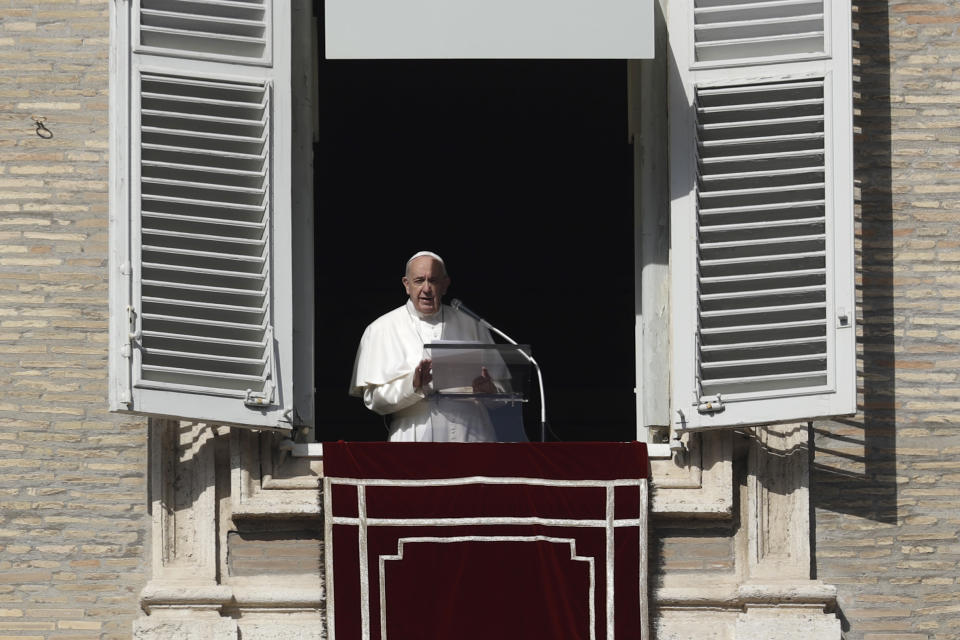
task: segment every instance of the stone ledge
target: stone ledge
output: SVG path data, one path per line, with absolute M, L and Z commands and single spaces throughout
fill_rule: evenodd
M 712 583 L 709 588 L 689 586 L 665 587 L 654 590 L 654 603 L 659 608 L 717 608 L 745 610 L 752 607 L 773 606 L 794 606 L 815 607 L 825 611 L 832 610 L 836 604 L 837 592 L 836 587 L 817 581 L 796 582 L 792 581 L 783 583 L 771 582 L 738 584 L 734 583 Z
M 200 584 L 183 581 L 150 582 L 140 594 L 141 607 L 148 613 L 172 614 L 189 612 L 191 616 L 203 611 L 218 614 L 225 608 L 296 611 L 317 611 L 325 607 L 325 594 L 322 586 L 314 583 L 281 587 L 266 585 L 259 581 L 230 585 Z
M 231 515 L 234 519 L 251 518 L 283 518 L 320 517 L 322 513 L 322 491 L 318 489 L 313 491 L 297 490 L 288 491 L 273 489 L 266 490 L 260 489 L 256 496 L 233 506 Z
M 315 584 L 289 587 L 280 587 L 266 586 L 262 584 L 233 585 L 233 604 L 239 608 L 246 609 L 320 610 L 325 607 L 325 595 L 323 587 Z
M 212 584 L 198 584 L 193 582 L 179 581 L 150 581 L 140 593 L 140 601 L 142 608 L 149 613 L 154 609 L 211 609 L 218 610 L 231 602 L 233 596 L 231 588 L 222 585 Z

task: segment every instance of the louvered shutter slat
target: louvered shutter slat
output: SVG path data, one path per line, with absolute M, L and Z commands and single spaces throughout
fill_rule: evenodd
M 704 353 L 727 353 L 731 352 L 770 349 L 776 349 L 783 347 L 811 345 L 815 345 L 819 344 L 819 340 L 815 337 L 798 337 L 794 338 L 785 338 L 774 340 L 757 340 L 738 342 L 730 342 L 726 343 L 702 346 L 701 349 Z
M 147 193 L 142 196 L 145 201 L 151 201 L 181 205 L 201 207 L 220 208 L 243 213 L 262 213 L 265 209 L 259 205 L 255 205 L 239 203 L 227 203 L 215 200 L 209 200 L 191 197 Z
M 785 261 L 799 261 L 807 259 L 815 259 L 824 258 L 826 254 L 825 251 L 810 251 L 806 252 L 798 252 L 782 254 L 752 256 L 733 258 L 701 259 L 699 263 L 702 273 L 706 274 L 706 277 L 710 277 L 713 272 L 708 269 L 712 267 L 726 267 L 738 265 L 749 265 L 753 263 L 769 263 L 772 261 L 784 262 Z
M 266 381 L 266 376 L 229 371 L 215 370 L 205 370 L 182 367 L 158 365 L 143 365 L 143 370 L 158 382 L 168 382 L 175 383 L 183 381 L 200 389 L 210 390 L 227 389 L 239 394 L 246 389 L 257 386 L 263 386 Z
M 819 278 L 825 275 L 826 270 L 822 268 L 817 269 L 801 269 L 786 271 L 759 271 L 754 273 L 729 275 L 725 276 L 701 277 L 700 280 L 701 285 L 709 285 L 729 283 L 746 283 L 757 280 L 777 280 L 790 278 L 811 277 Z
M 741 104 L 743 108 L 749 110 L 755 105 L 772 104 L 764 97 L 769 95 L 769 85 L 765 83 L 725 86 L 711 86 L 699 87 L 697 95 L 703 98 L 714 98 L 725 96 L 735 99 Z M 813 88 L 822 87 L 823 81 L 818 79 L 810 80 L 792 80 L 789 85 L 783 87 L 780 96 L 793 96 L 794 100 L 802 100 L 811 98 L 804 98 L 804 91 Z M 750 94 L 756 94 L 762 96 L 758 99 L 744 99 Z M 816 98 L 816 102 L 823 101 Z M 708 109 L 720 107 L 708 107 Z
M 217 337 L 228 337 L 233 334 L 224 333 L 225 330 L 237 330 L 257 334 L 253 336 L 246 336 L 246 341 L 257 341 L 266 331 L 268 327 L 265 319 L 258 323 L 251 323 L 235 322 L 227 320 L 144 312 L 142 317 L 156 322 L 156 329 L 145 330 L 149 333 L 150 331 L 171 332 L 174 326 L 184 329 L 178 325 L 187 325 L 187 330 L 192 329 L 192 335 L 198 338 L 209 335 L 213 335 Z
M 201 182 L 162 178 L 144 178 L 142 183 L 184 188 L 190 187 L 201 189 L 207 189 L 234 192 L 240 194 L 247 194 L 264 195 L 266 192 L 266 187 L 249 187 L 223 183 L 224 182 Z M 146 165 L 153 167 L 154 165 Z
M 264 102 L 245 100 L 225 99 L 220 96 L 225 92 L 232 93 L 249 91 L 249 87 L 227 83 L 217 84 L 209 82 L 188 82 L 184 84 L 170 84 L 166 92 L 154 91 L 143 91 L 142 96 L 146 99 L 156 101 L 160 104 L 171 103 L 175 105 L 190 104 L 198 104 L 211 106 L 232 108 L 238 111 L 253 113 L 267 106 Z M 178 89 L 190 89 L 189 93 L 174 93 Z M 159 81 L 156 86 L 163 89 L 165 82 Z M 213 115 L 197 114 L 198 116 L 217 117 Z M 147 109 L 145 111 L 165 111 Z M 258 91 L 252 95 L 263 94 Z
M 163 87 L 175 87 L 170 95 L 184 97 L 190 95 L 203 99 L 215 96 L 223 96 L 228 94 L 224 92 L 243 92 L 260 95 L 261 91 L 256 86 L 243 82 L 236 82 L 220 79 L 208 79 L 201 77 L 169 76 L 153 76 L 153 93 L 158 93 Z M 203 94 L 195 93 L 193 88 L 199 88 L 207 92 Z
M 269 61 L 270 47 L 270 28 L 266 0 L 246 2 L 211 2 L 203 0 L 142 0 L 139 15 L 139 31 L 140 45 L 144 50 L 175 51 L 180 55 L 193 55 L 197 57 L 227 60 L 248 60 L 255 63 Z
M 704 311 L 700 313 L 703 320 L 719 320 L 732 319 L 738 316 L 749 315 L 774 314 L 778 313 L 795 312 L 807 310 L 817 310 L 822 309 L 825 305 L 821 303 L 803 303 L 799 304 L 794 304 L 736 308 L 712 311 Z
M 188 250 L 179 246 L 169 247 L 143 244 L 143 252 L 148 252 L 165 253 L 172 257 L 179 257 L 186 260 L 193 259 L 197 259 L 197 264 L 202 264 L 200 260 L 248 263 L 252 269 L 261 267 L 264 261 L 261 256 L 255 256 L 231 253 L 226 253 L 214 251 Z
M 143 110 L 143 114 L 149 116 L 165 117 L 169 119 L 177 120 L 203 121 L 208 123 L 227 126 L 238 125 L 244 125 L 252 127 L 259 127 L 263 125 L 263 119 L 255 119 L 212 115 L 166 110 Z
M 823 359 L 823 354 L 809 354 L 805 355 L 796 355 L 777 357 L 711 361 L 703 364 L 703 369 L 716 369 L 746 367 L 759 367 L 765 365 L 775 365 L 818 361 Z
M 217 277 L 222 277 L 229 281 L 229 279 L 244 279 L 258 281 L 264 281 L 267 275 L 263 272 L 248 272 L 225 269 L 217 269 L 187 264 L 186 265 L 144 261 L 143 266 L 145 276 L 152 271 L 166 271 L 178 273 L 188 276 L 193 276 L 205 278 L 210 276 Z
M 236 312 L 254 314 L 260 318 L 268 308 L 264 300 L 260 300 L 259 304 L 255 303 L 245 305 L 241 304 L 231 304 L 197 300 L 191 300 L 185 297 L 174 298 L 150 295 L 146 295 L 141 299 L 146 303 L 184 307 L 191 307 L 198 310 L 207 310 L 213 313 L 225 312 Z
M 822 225 L 822 218 L 798 218 L 796 219 L 777 220 L 771 221 L 724 224 L 712 225 L 707 229 L 702 229 L 702 234 L 712 233 L 735 232 L 757 232 L 765 230 L 776 229 L 780 227 L 808 226 L 813 225 L 818 226 Z
M 768 165 L 771 161 L 784 163 L 794 161 L 809 162 L 813 159 L 822 158 L 822 150 L 806 149 L 786 150 L 768 153 L 750 153 L 733 156 L 723 156 L 705 157 L 701 159 L 701 164 L 706 165 L 729 163 L 738 163 L 744 166 Z
M 169 0 L 168 6 L 196 6 L 207 5 L 211 7 L 215 10 L 226 12 L 237 9 L 250 10 L 250 9 L 259 10 L 263 7 L 263 3 L 259 0 Z M 229 12 L 224 15 L 231 15 Z
M 763 295 L 768 296 L 787 296 L 818 292 L 824 291 L 824 287 L 819 285 L 814 285 L 810 286 L 804 286 L 774 289 L 751 289 L 731 292 L 711 294 L 702 294 L 700 298 L 702 302 L 721 301 L 727 301 Z
M 265 169 L 253 170 L 236 167 L 195 164 L 183 162 L 175 162 L 159 160 L 143 160 L 141 165 L 174 170 L 191 171 L 203 174 L 208 173 L 231 175 L 248 178 L 261 178 L 266 176 Z M 188 151 L 184 148 L 166 147 L 157 147 L 160 149 L 170 151 Z M 258 159 L 262 156 L 249 156 L 249 158 L 254 158 Z
M 265 228 L 265 222 L 261 220 L 257 222 L 251 222 L 239 220 L 183 215 L 151 211 L 142 211 L 143 217 L 153 218 L 161 222 L 154 223 L 158 225 L 164 223 L 187 223 L 193 225 L 203 225 L 217 227 L 235 227 L 244 229 L 250 231 L 261 230 Z
M 784 41 L 822 38 L 823 14 L 807 14 L 778 19 L 763 19 L 720 22 L 697 25 L 696 32 L 701 50 L 707 47 L 741 47 L 778 40 Z
M 751 145 L 757 145 L 775 143 L 780 144 L 791 143 L 808 144 L 822 141 L 822 134 L 810 133 L 808 134 L 782 134 L 766 136 L 756 136 L 709 141 L 705 141 L 702 146 L 705 156 L 713 155 L 727 148 L 747 148 Z
M 203 337 L 192 335 L 179 334 L 170 332 L 154 331 L 149 331 L 142 333 L 158 339 L 167 339 L 180 341 L 197 342 L 203 342 L 209 348 L 223 347 L 225 349 L 231 349 L 237 346 L 246 348 L 259 350 L 266 344 L 265 340 L 260 342 L 255 341 L 236 339 L 231 339 L 220 337 Z
M 164 136 L 182 137 L 189 138 L 200 138 L 207 142 L 221 141 L 225 143 L 238 143 L 243 145 L 256 144 L 262 144 L 266 142 L 266 136 L 255 137 L 239 135 L 223 134 L 218 134 L 210 131 L 202 132 L 190 130 L 165 127 L 147 126 L 142 129 L 142 133 L 149 134 L 156 134 Z
M 773 16 L 782 17 L 805 7 L 821 7 L 821 0 L 699 0 L 696 4 L 695 14 L 702 16 L 722 16 L 733 13 L 750 12 L 756 16 Z
M 261 368 L 267 363 L 267 358 L 262 356 L 258 358 L 247 358 L 236 356 L 232 356 L 218 355 L 211 353 L 207 350 L 203 352 L 185 351 L 180 351 L 168 349 L 144 347 L 145 352 L 152 356 L 169 359 L 180 358 L 188 360 L 195 359 L 201 359 L 205 361 L 208 366 L 212 363 L 217 363 L 253 366 Z M 235 350 L 237 345 L 231 345 Z
M 214 159 L 219 159 L 225 162 L 240 161 L 245 164 L 236 166 L 246 166 L 252 163 L 260 164 L 265 157 L 265 153 L 261 152 L 255 153 L 249 153 L 212 149 L 205 149 L 167 144 L 143 143 L 142 150 L 150 152 L 157 152 L 151 156 L 157 158 L 163 157 L 163 154 L 171 154 L 171 157 L 178 158 L 194 156 L 209 156 L 203 159 L 208 162 Z
M 749 239 L 724 242 L 701 242 L 701 251 L 706 252 L 713 250 L 726 249 L 758 247 L 763 245 L 782 244 L 789 243 L 794 244 L 808 242 L 814 242 L 820 244 L 825 238 L 825 234 L 817 234 L 813 235 L 802 235 L 782 237 Z M 759 225 L 750 225 L 750 228 L 756 229 Z
M 202 15 L 165 10 L 143 8 L 141 12 L 144 25 L 148 22 L 153 26 L 165 24 L 174 27 L 178 25 L 194 25 L 198 28 L 213 29 L 212 33 L 231 33 L 235 35 L 242 35 L 249 32 L 261 32 L 261 36 L 256 39 L 261 40 L 266 40 L 262 35 L 264 24 L 263 20 L 254 20 L 225 16 Z
M 230 237 L 222 235 L 217 235 L 198 233 L 192 233 L 177 231 L 172 231 L 157 229 L 150 229 L 149 234 L 153 236 L 165 236 L 171 238 L 187 240 L 227 243 L 245 245 L 262 249 L 267 241 L 263 238 Z
M 173 287 L 180 289 L 194 291 L 200 291 L 216 295 L 249 295 L 252 293 L 267 293 L 264 291 L 249 290 L 237 288 L 217 287 L 197 284 L 183 283 L 172 283 L 164 281 L 160 281 L 145 279 L 142 281 L 144 287 Z
M 802 329 L 820 326 L 825 326 L 826 322 L 822 319 L 813 319 L 811 320 L 788 320 L 780 322 L 761 322 L 753 324 L 738 325 L 734 325 L 722 327 L 709 327 L 701 328 L 700 333 L 703 335 L 712 335 L 727 334 L 741 332 L 754 332 L 759 335 L 769 331 Z
M 825 21 L 823 0 L 808 1 L 744 2 L 740 0 L 694 0 L 693 29 L 695 60 L 706 64 L 775 56 L 792 56 L 822 52 L 825 47 Z
M 707 219 L 711 217 L 720 218 L 732 214 L 770 214 L 778 211 L 787 213 L 792 215 L 792 209 L 798 209 L 822 208 L 825 203 L 825 199 L 816 199 L 814 200 L 797 200 L 790 202 L 784 202 L 737 206 L 713 207 L 704 207 L 700 209 L 699 214 L 702 219 Z
M 746 392 L 752 390 L 758 390 L 776 393 L 787 387 L 798 383 L 807 386 L 819 386 L 826 383 L 827 377 L 819 372 L 801 372 L 786 374 L 781 374 L 745 376 L 717 379 L 716 386 L 731 390 L 730 393 Z

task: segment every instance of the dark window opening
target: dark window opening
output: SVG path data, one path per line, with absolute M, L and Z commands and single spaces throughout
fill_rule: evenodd
M 400 281 L 406 257 L 424 248 L 438 252 L 446 261 L 453 282 L 446 298 L 457 297 L 519 342 L 531 344 L 543 370 L 552 440 L 629 440 L 636 439 L 634 387 L 633 167 L 627 131 L 627 70 L 625 61 L 321 61 L 319 65 L 319 140 L 315 149 L 317 439 L 322 440 L 384 440 L 383 421 L 346 393 L 356 348 L 366 324 L 406 301 Z M 538 438 L 539 409 L 536 397 L 524 409 L 529 438 Z

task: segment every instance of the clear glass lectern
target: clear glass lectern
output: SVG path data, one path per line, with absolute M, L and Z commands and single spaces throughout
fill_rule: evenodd
M 530 345 L 492 344 L 458 341 L 441 341 L 424 345 L 424 357 L 432 360 L 433 389 L 435 393 L 448 400 L 458 400 L 482 404 L 488 411 L 499 442 L 528 441 L 523 428 L 522 403 L 527 403 L 531 391 L 532 353 Z

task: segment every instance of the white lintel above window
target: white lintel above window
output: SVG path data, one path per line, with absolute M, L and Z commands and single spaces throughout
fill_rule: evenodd
M 636 59 L 653 57 L 653 0 L 325 0 L 326 57 L 330 59 Z

